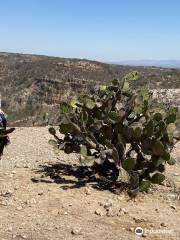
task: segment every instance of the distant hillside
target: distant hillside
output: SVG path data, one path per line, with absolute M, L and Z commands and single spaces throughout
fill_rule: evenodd
M 110 81 L 115 78 L 121 78 L 124 74 L 133 69 L 137 69 L 142 76 L 138 82 L 138 86 L 148 86 L 151 88 L 180 88 L 180 70 L 174 69 L 136 67 L 122 66 L 111 64 L 106 64 L 98 62 L 81 59 L 70 59 L 33 55 L 29 55 L 6 53 L 0 53 L 0 91 L 2 95 L 2 108 L 8 114 L 10 122 L 22 125 L 42 124 L 50 118 L 50 122 L 55 121 L 54 116 L 58 116 L 59 104 L 61 100 L 65 100 L 71 98 L 76 95 L 89 90 L 89 89 L 98 84 L 102 84 Z
M 156 67 L 173 68 L 179 68 L 180 70 L 180 60 L 131 60 L 127 61 L 124 61 L 116 62 L 116 64 L 124 65 L 135 66 L 147 66 L 152 67 L 152 66 Z

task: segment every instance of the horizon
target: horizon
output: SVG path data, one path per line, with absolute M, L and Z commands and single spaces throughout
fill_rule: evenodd
M 58 1 L 54 0 L 50 1 L 44 0 L 25 2 L 18 0 L 15 2 L 8 0 L 5 2 L 0 0 L 1 5 L 0 26 L 1 30 L 0 51 L 5 52 L 51 56 L 57 57 L 86 59 L 104 62 L 139 61 L 164 61 L 168 60 L 175 61 L 180 61 L 180 48 L 179 44 L 180 38 L 180 34 L 177 30 L 180 22 L 179 10 L 180 4 L 179 0 L 167 1 L 158 1 L 153 0 L 147 3 L 142 0 L 133 1 L 127 0 L 126 2 L 117 0 L 107 1 L 99 0 L 98 2 L 94 0 L 88 1 L 76 0 L 76 2 L 72 0 L 67 1 L 63 0 Z
M 26 55 L 30 55 L 34 56 L 33 55 L 45 57 L 59 58 L 70 59 L 78 59 L 91 61 L 95 61 L 104 63 L 115 64 L 119 64 L 129 62 L 144 62 L 142 61 L 148 62 L 152 61 L 157 62 L 167 62 L 165 61 L 172 62 L 170 61 L 175 62 L 180 62 L 180 58 L 178 59 L 139 59 L 135 60 L 137 59 L 133 59 L 121 60 L 121 59 L 118 61 L 103 61 L 96 59 L 85 58 L 81 57 L 81 58 L 72 57 L 68 57 L 52 55 L 47 55 L 42 53 L 42 54 L 23 52 L 8 52 L 0 51 L 0 54 L 15 54 Z

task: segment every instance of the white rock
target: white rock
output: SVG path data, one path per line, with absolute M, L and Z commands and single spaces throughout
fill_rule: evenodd
M 81 228 L 73 228 L 71 232 L 73 235 L 77 235 L 81 234 Z
M 128 230 L 131 232 L 134 232 L 134 228 L 132 227 L 131 226 Z
M 30 201 L 31 204 L 36 204 L 37 203 L 35 199 L 36 198 L 32 198 Z
M 120 213 L 124 214 L 128 214 L 128 211 L 124 208 L 120 208 L 119 211 Z
M 175 210 L 176 208 L 176 206 L 172 205 L 170 205 L 171 208 Z
M 113 203 L 112 205 L 112 200 L 110 198 L 104 205 L 105 210 L 106 209 L 110 209 L 108 208 L 112 207 Z
M 27 236 L 25 235 L 21 235 L 21 238 L 26 239 L 27 239 Z
M 100 209 L 96 209 L 98 210 L 94 210 L 96 211 L 94 212 L 96 215 L 103 216 L 103 214 L 101 210 Z
M 91 190 L 88 188 L 85 189 L 85 194 L 87 195 L 91 195 Z
M 13 228 L 12 230 L 12 227 L 9 227 L 8 230 L 10 232 L 12 232 Z
M 176 199 L 176 195 L 174 194 L 168 194 L 167 197 L 168 200 L 175 200 Z
M 18 206 L 16 209 L 19 211 L 23 209 L 22 206 Z

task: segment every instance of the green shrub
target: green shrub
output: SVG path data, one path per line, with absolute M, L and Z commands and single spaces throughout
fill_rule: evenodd
M 60 109 L 62 119 L 59 125 L 59 132 L 65 136 L 61 140 L 56 131 L 52 126 L 49 131 L 55 138 L 55 140 L 49 140 L 52 145 L 68 154 L 73 152 L 80 153 L 80 159 L 81 163 L 91 165 L 92 168 L 101 175 L 113 181 L 121 180 L 125 172 L 128 177 L 129 185 L 131 190 L 136 192 L 147 191 L 151 184 L 160 184 L 165 180 L 164 172 L 166 163 L 171 165 L 175 164 L 175 160 L 170 154 L 175 141 L 174 133 L 176 133 L 176 140 L 180 140 L 176 130 L 177 109 L 166 106 L 161 106 L 153 100 L 150 92 L 147 89 L 131 90 L 131 81 L 138 79 L 138 72 L 131 72 L 121 80 L 113 80 L 111 84 L 107 86 L 101 86 L 93 90 L 87 95 L 82 95 L 76 100 L 69 103 L 63 102 Z

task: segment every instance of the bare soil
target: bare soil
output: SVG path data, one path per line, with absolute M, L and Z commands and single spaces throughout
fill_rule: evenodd
M 11 144 L 6 149 L 3 157 L 0 163 L 0 240 L 20 239 L 47 240 L 73 239 L 102 240 L 127 240 L 144 238 L 156 240 L 165 239 L 180 240 L 180 164 L 180 144 L 178 143 L 174 151 L 177 161 L 176 166 L 168 166 L 166 171 L 167 179 L 163 185 L 159 186 L 154 186 L 148 194 L 140 194 L 135 198 L 131 199 L 122 189 L 114 188 L 107 183 L 98 181 L 94 178 L 84 178 L 84 172 L 88 170 L 80 166 L 78 158 L 75 154 L 67 155 L 63 153 L 56 154 L 48 143 L 48 141 L 51 137 L 48 132 L 47 128 L 17 128 L 15 132 L 11 135 Z M 145 233 L 140 237 L 135 234 L 135 228 L 142 227 Z

